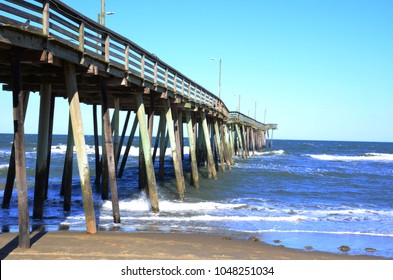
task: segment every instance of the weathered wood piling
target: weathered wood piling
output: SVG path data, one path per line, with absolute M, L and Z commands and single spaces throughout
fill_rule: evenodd
M 26 176 L 26 166 L 24 140 L 24 121 L 25 117 L 23 108 L 25 102 L 24 97 L 24 93 L 22 89 L 21 66 L 21 52 L 19 48 L 15 48 L 11 54 L 11 71 L 13 83 L 12 82 L 13 92 L 13 108 L 14 130 L 15 168 L 16 182 L 18 189 L 18 208 L 19 230 L 19 247 L 24 248 L 30 248 L 30 243 L 29 218 L 28 200 Z

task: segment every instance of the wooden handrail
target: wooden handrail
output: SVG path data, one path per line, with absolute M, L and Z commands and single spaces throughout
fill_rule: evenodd
M 262 130 L 267 130 L 271 129 L 273 130 L 277 129 L 277 124 L 265 124 L 257 121 L 242 113 L 235 111 L 230 111 L 229 114 L 229 122 L 246 123 L 246 124 Z
M 28 30 L 34 32 L 40 31 L 42 35 L 54 38 L 82 52 L 95 57 L 109 64 L 114 65 L 128 73 L 139 76 L 139 78 L 172 91 L 179 96 L 191 98 L 191 88 L 198 88 L 203 94 L 195 94 L 193 99 L 196 103 L 209 105 L 213 111 L 217 111 L 227 117 L 229 111 L 223 102 L 215 95 L 163 61 L 156 56 L 130 40 L 86 17 L 60 1 L 56 0 L 5 0 L 4 3 L 0 3 L 0 8 L 5 16 L 0 16 L 0 24 L 20 24 L 21 28 L 26 20 L 30 20 L 30 26 Z M 213 104 L 223 104 L 216 109 L 213 108 Z

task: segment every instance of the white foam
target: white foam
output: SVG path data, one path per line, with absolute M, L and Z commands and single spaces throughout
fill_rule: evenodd
M 9 165 L 10 164 L 0 164 L 0 170 L 4 170 L 8 169 Z
M 230 209 L 234 209 L 247 206 L 246 204 L 230 204 L 211 202 L 196 202 L 194 203 L 188 202 L 172 201 L 164 200 L 159 202 L 159 207 L 161 212 L 166 212 L 177 213 L 188 212 L 209 211 Z M 143 194 L 139 199 L 119 201 L 119 207 L 121 211 L 145 212 L 150 210 L 149 202 Z M 102 207 L 108 209 L 112 209 L 112 205 L 111 201 L 105 201 L 102 205 Z
M 323 234 L 344 235 L 360 235 L 364 236 L 383 237 L 393 237 L 393 233 L 380 233 L 364 232 L 354 231 L 356 232 L 346 231 L 323 231 L 303 230 L 282 230 L 272 229 L 268 229 L 266 230 L 259 230 L 256 232 L 261 233 L 302 233 Z
M 177 221 L 181 222 L 196 221 L 219 221 L 246 222 L 274 221 L 297 222 L 307 219 L 307 217 L 298 215 L 296 216 L 265 217 L 266 216 L 217 216 L 209 215 L 187 216 L 170 216 L 150 215 L 152 216 L 134 217 L 123 217 L 124 220 L 135 220 L 158 221 Z
M 64 154 L 66 153 L 67 145 L 61 144 L 55 146 L 51 146 L 51 153 L 54 154 Z
M 163 211 L 169 212 L 188 211 L 194 212 L 195 211 L 208 211 L 219 210 L 232 209 L 245 206 L 244 204 L 227 204 L 212 202 L 200 202 L 194 203 L 180 202 L 162 201 L 160 204 L 160 209 Z
M 259 152 L 255 152 L 256 155 L 269 156 L 284 155 L 285 153 L 285 151 L 283 150 L 269 150 L 267 151 Z
M 356 156 L 345 156 L 337 155 L 317 154 L 313 154 L 307 155 L 313 158 L 321 160 L 334 161 L 393 161 L 393 154 L 381 153 L 367 153 L 362 155 Z

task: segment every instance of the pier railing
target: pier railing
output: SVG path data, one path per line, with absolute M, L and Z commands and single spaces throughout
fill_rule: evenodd
M 238 112 L 233 111 L 229 112 L 229 117 L 228 122 L 231 123 L 231 122 L 242 123 L 246 124 L 260 130 L 266 131 L 270 129 L 274 130 L 277 129 L 277 124 L 266 124 L 259 122 L 254 119 L 251 118 L 246 115 L 239 112 Z
M 170 92 L 177 97 L 208 108 L 214 112 L 221 114 L 226 118 L 229 112 L 225 104 L 217 96 L 158 58 L 157 56 L 149 52 L 130 40 L 114 32 L 65 5 L 59 0 L 4 0 L 0 5 L 0 24 L 16 26 L 52 39 L 57 40 L 81 53 L 81 56 L 90 56 L 107 65 L 107 73 L 118 75 L 122 75 L 126 78 L 133 77 L 142 85 L 148 85 L 158 92 Z M 121 70 L 116 72 L 110 69 Z

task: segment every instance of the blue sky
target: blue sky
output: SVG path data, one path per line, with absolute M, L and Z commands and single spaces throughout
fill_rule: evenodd
M 274 134 L 276 139 L 383 141 L 393 142 L 393 53 L 393 1 L 387 0 L 302 0 L 249 0 L 245 1 L 217 0 L 186 1 L 182 0 L 106 0 L 106 10 L 116 13 L 106 18 L 106 26 L 135 42 L 206 88 L 218 94 L 218 62 L 209 59 L 213 57 L 222 58 L 222 99 L 230 110 L 237 110 L 239 94 L 241 98 L 240 111 L 267 123 L 277 123 L 279 128 Z M 100 10 L 100 0 L 64 0 L 63 2 L 95 20 Z M 0 93 L 0 110 L 6 111 L 6 132 L 12 132 L 12 104 L 7 95 Z M 54 133 L 66 133 L 67 124 L 62 115 L 67 108 L 60 100 L 56 105 L 62 113 L 55 115 Z M 36 133 L 38 127 L 32 107 L 26 126 L 26 132 Z M 86 134 L 92 133 L 91 108 L 85 107 L 84 112 Z M 38 103 L 38 94 L 31 101 Z

